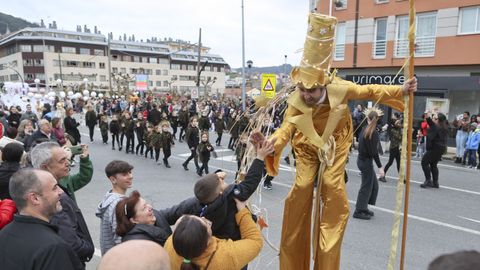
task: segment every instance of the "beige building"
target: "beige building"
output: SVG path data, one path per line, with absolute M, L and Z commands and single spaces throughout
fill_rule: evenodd
M 40 87 L 48 87 L 59 89 L 78 91 L 86 86 L 89 90 L 106 91 L 111 87 L 114 91 L 124 89 L 135 90 L 135 81 L 138 75 L 147 75 L 148 89 L 158 92 L 175 91 L 185 94 L 196 88 L 198 56 L 198 46 L 181 41 L 164 40 L 166 41 L 145 42 L 116 40 L 110 40 L 100 32 L 92 33 L 82 32 L 80 27 L 76 32 L 47 28 L 25 28 L 25 29 L 0 37 L 0 81 L 24 82 L 35 86 L 34 79 L 40 79 Z M 210 48 L 202 47 L 200 67 L 204 67 L 200 77 L 200 95 L 206 87 L 210 94 L 224 93 L 225 85 L 225 69 L 228 65 L 221 56 L 209 53 Z M 108 56 L 110 52 L 110 62 Z

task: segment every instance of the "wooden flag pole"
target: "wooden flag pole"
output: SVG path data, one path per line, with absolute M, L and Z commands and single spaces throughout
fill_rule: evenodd
M 410 184 L 411 168 L 412 146 L 412 141 L 413 113 L 413 92 L 409 92 L 408 107 L 408 132 L 407 143 L 408 141 L 407 150 L 406 175 L 405 202 L 404 200 L 404 214 L 402 232 L 402 241 L 400 263 L 400 270 L 404 269 L 405 250 L 406 242 L 407 225 L 408 219 L 409 196 Z M 409 0 L 409 31 L 408 35 L 409 41 L 409 60 L 408 73 L 409 79 L 414 78 L 414 64 L 415 42 L 415 4 L 414 0 Z

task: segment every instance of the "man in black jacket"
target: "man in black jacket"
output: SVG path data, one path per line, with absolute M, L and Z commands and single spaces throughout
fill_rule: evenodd
M 84 267 L 86 262 L 90 261 L 94 252 L 94 246 L 89 231 L 82 213 L 66 187 L 58 185 L 64 192 L 60 197 L 60 202 L 62 207 L 62 211 L 58 212 L 51 218 L 50 222 L 58 227 L 58 234 L 67 242 L 77 255 Z M 66 151 L 61 147 L 48 144 L 40 144 L 31 151 L 31 160 L 33 167 L 48 171 L 54 175 L 55 179 L 59 182 L 61 178 L 65 177 L 69 175 L 69 157 Z
M 256 190 L 262 178 L 262 173 L 264 169 L 264 158 L 274 152 L 273 145 L 274 141 L 268 143 L 266 139 L 263 143 L 257 146 L 257 157 L 252 163 L 244 180 L 239 183 L 229 185 L 225 183 L 225 173 L 221 172 L 214 174 L 209 174 L 201 178 L 196 184 L 194 190 L 196 197 L 190 198 L 177 205 L 163 211 L 169 224 L 175 224 L 177 219 L 186 214 L 195 215 L 207 218 L 212 222 L 212 234 L 219 238 L 237 240 L 241 239 L 240 231 L 235 219 L 236 209 L 235 198 L 241 201 L 246 201 Z
M 0 233 L 0 255 L 0 264 L 3 269 L 39 269 L 43 270 L 58 269 L 82 269 L 84 268 L 72 249 L 57 233 L 58 230 L 56 226 L 49 223 L 49 221 L 55 213 L 61 211 L 62 207 L 59 200 L 62 192 L 52 174 L 46 171 L 31 169 L 25 169 L 19 171 L 13 175 L 11 179 L 10 190 L 11 195 L 17 206 L 19 213 L 15 215 L 14 221 L 4 228 Z

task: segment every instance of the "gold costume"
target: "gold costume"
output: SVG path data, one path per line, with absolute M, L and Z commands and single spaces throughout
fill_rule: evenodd
M 310 245 L 313 245 L 314 269 L 324 270 L 339 269 L 341 245 L 349 214 L 349 206 L 345 189 L 344 176 L 344 169 L 353 137 L 352 122 L 347 104 L 349 100 L 374 100 L 392 107 L 397 110 L 403 111 L 402 87 L 398 86 L 370 85 L 360 86 L 328 74 L 328 68 L 334 30 L 335 18 L 318 14 L 310 14 L 307 38 L 301 66 L 292 70 L 292 79 L 295 84 L 302 84 L 306 89 L 327 85 L 326 98 L 323 103 L 312 107 L 305 105 L 299 91 L 295 90 L 287 100 L 288 106 L 282 125 L 272 136 L 277 138 L 275 145 L 275 155 L 265 159 L 268 174 L 274 176 L 278 174 L 279 161 L 284 148 L 290 140 L 296 156 L 296 177 L 295 182 L 288 195 L 285 202 L 280 251 L 280 269 L 287 270 L 310 270 Z M 319 172 L 323 172 L 318 176 L 322 207 L 318 201 L 315 211 L 318 216 L 313 229 L 313 240 L 311 234 L 314 182 Z M 311 42 L 322 43 L 317 46 L 312 46 Z M 323 48 L 319 53 L 318 48 Z M 322 54 L 323 58 L 317 55 Z

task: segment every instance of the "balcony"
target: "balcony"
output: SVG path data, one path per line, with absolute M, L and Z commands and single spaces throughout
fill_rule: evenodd
M 433 35 L 432 37 L 417 37 L 415 41 L 415 57 L 430 57 L 434 56 L 436 39 Z M 399 39 L 395 41 L 394 52 L 394 57 L 404 57 L 408 55 L 408 46 L 409 42 L 408 39 Z
M 339 61 L 344 60 L 345 54 L 345 44 L 336 44 L 335 46 L 334 59 L 335 61 Z
M 372 57 L 375 59 L 381 59 L 385 58 L 386 54 L 387 42 L 386 40 L 376 40 L 378 41 L 374 41 L 372 48 Z

